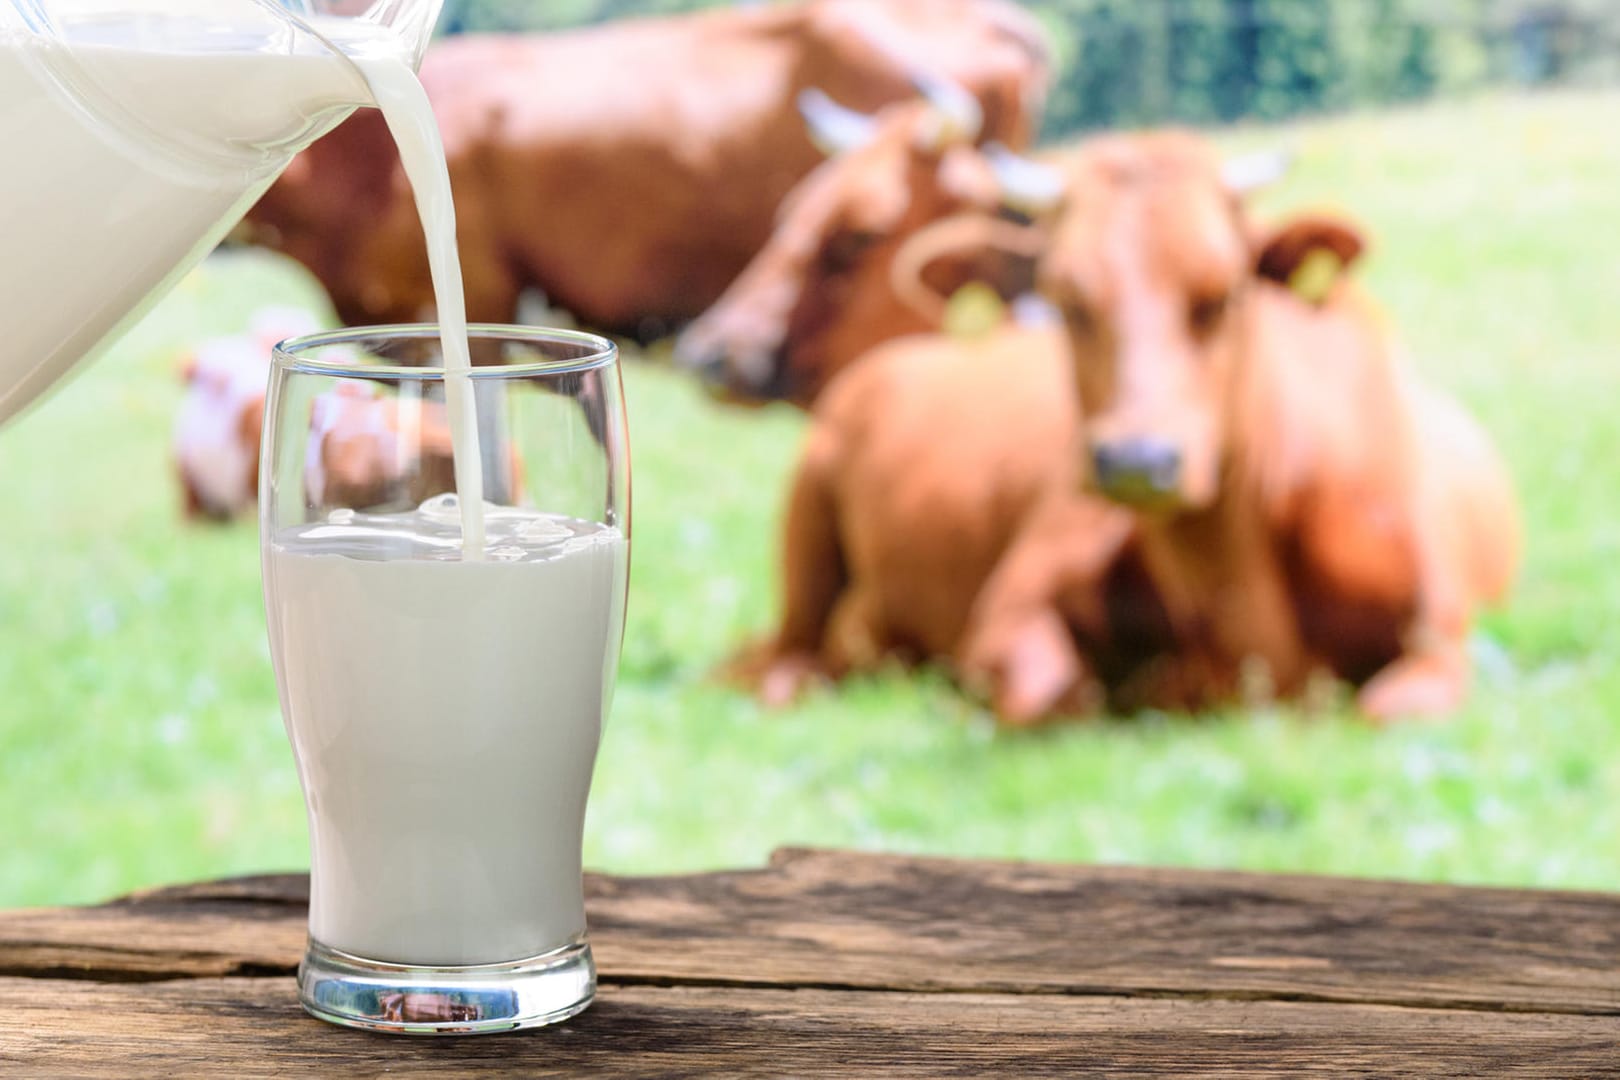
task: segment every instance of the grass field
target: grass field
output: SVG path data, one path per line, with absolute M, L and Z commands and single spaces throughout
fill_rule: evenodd
M 684 378 L 645 362 L 627 370 L 635 448 L 637 554 L 622 678 L 591 801 L 587 858 L 597 868 L 644 872 L 758 863 L 777 844 L 817 844 L 938 853 L 1302 870 L 1457 881 L 1620 889 L 1620 424 L 1620 141 L 1611 136 L 1620 93 L 1482 100 L 1289 128 L 1302 160 L 1266 206 L 1337 204 L 1371 222 L 1377 245 L 1368 278 L 1426 371 L 1475 407 L 1501 442 L 1520 482 L 1530 525 L 1528 564 L 1513 604 L 1481 627 L 1479 684 L 1469 709 L 1450 723 L 1375 730 L 1347 717 L 1303 717 L 1286 711 L 1182 719 L 1147 717 L 1003 734 L 937 675 L 892 673 L 861 680 L 777 715 L 705 680 L 711 664 L 771 619 L 776 515 L 803 423 L 791 411 L 731 412 L 708 404 Z M 182 524 L 166 443 L 179 392 L 173 363 L 184 342 L 237 329 L 259 303 L 311 299 L 308 282 L 267 259 L 238 257 L 209 263 L 108 355 L 42 407 L 0 433 L 0 769 L 0 906 L 85 901 L 156 882 L 307 865 L 302 802 L 275 700 L 263 629 L 255 526 L 195 527 Z M 1234 145 L 1276 135 L 1237 133 Z

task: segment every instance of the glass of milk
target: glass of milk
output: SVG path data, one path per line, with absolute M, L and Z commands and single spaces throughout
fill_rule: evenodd
M 312 857 L 310 941 L 298 978 L 301 1001 L 317 1017 L 352 1026 L 412 1033 L 501 1031 L 560 1021 L 587 1007 L 596 982 L 582 902 L 581 845 L 586 801 L 621 644 L 630 534 L 628 444 L 615 348 L 593 335 L 475 325 L 469 341 L 476 368 L 448 376 L 469 381 L 478 424 L 456 444 L 445 415 L 446 375 L 436 326 L 352 330 L 287 341 L 274 353 L 260 466 L 265 601 L 282 709 L 305 793 Z M 472 547 L 456 493 L 455 457 L 475 461 L 484 496 L 476 517 L 484 543 Z

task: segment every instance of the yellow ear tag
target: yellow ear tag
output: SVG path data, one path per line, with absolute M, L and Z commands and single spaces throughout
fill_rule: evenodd
M 1007 317 L 1007 307 L 996 291 L 984 282 L 970 282 L 956 291 L 948 302 L 943 322 L 943 330 L 949 336 L 960 339 L 978 338 L 992 332 L 1004 323 Z
M 1300 298 L 1313 305 L 1320 305 L 1326 301 L 1344 269 L 1343 262 L 1336 253 L 1327 248 L 1313 248 L 1305 257 L 1289 278 L 1288 286 Z

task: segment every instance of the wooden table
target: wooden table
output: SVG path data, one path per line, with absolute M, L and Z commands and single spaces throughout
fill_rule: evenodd
M 303 947 L 307 879 L 301 876 L 252 878 L 148 892 L 96 908 L 0 913 L 0 1077 L 414 1074 L 809 1075 L 1191 1075 L 1620 1075 L 1620 896 L 1435 887 L 1298 877 L 952 861 L 789 850 L 761 870 L 663 878 L 593 877 L 588 883 L 590 928 L 603 983 L 594 1008 L 561 1027 L 513 1035 L 427 1040 L 349 1032 L 305 1017 L 295 1002 L 292 972 Z

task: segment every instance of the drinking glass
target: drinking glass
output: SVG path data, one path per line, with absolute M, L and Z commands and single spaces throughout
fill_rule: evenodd
M 297 982 L 302 1005 L 317 1017 L 349 1026 L 412 1033 L 500 1031 L 557 1022 L 589 1006 L 596 983 L 582 900 L 581 847 L 586 798 L 621 645 L 630 530 L 628 447 L 616 351 L 609 341 L 583 334 L 500 326 L 471 328 L 476 367 L 467 379 L 476 407 L 486 540 L 482 553 L 464 550 L 437 327 L 403 326 L 340 331 L 287 341 L 274 350 L 260 465 L 263 572 L 271 651 L 285 720 L 305 796 L 311 847 L 310 937 Z

